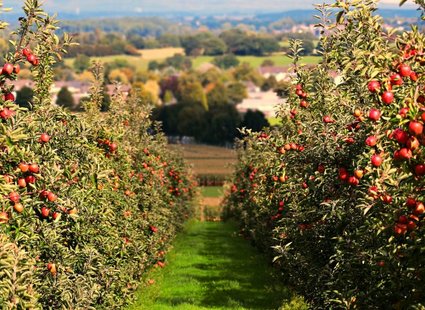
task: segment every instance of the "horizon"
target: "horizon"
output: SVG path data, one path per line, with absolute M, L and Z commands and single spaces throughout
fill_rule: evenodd
M 145 0 L 141 5 L 140 1 L 130 0 L 121 0 L 119 7 L 116 7 L 116 2 L 112 0 L 103 0 L 99 9 L 99 1 L 93 0 L 77 0 L 72 2 L 65 0 L 46 0 L 43 5 L 46 10 L 52 13 L 57 13 L 59 17 L 62 15 L 71 15 L 85 17 L 104 15 L 119 15 L 123 16 L 132 15 L 158 15 L 158 16 L 171 14 L 190 15 L 195 15 L 197 14 L 209 16 L 220 15 L 242 15 L 246 14 L 277 13 L 298 10 L 314 10 L 314 3 L 319 2 L 316 0 L 301 0 L 295 5 L 289 1 L 283 0 L 265 0 L 260 3 L 252 1 L 236 0 L 206 0 L 201 3 L 194 0 L 173 1 L 161 0 Z M 385 0 L 379 2 L 379 8 L 384 9 L 397 9 L 401 11 L 416 9 L 418 6 L 409 1 L 400 8 L 398 0 Z M 15 0 L 4 0 L 4 7 L 12 8 L 12 13 L 20 13 L 23 1 L 18 5 Z

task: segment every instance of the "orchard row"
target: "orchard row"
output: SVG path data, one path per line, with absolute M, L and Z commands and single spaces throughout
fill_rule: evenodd
M 240 142 L 239 162 L 227 200 L 227 215 L 235 217 L 241 222 L 242 231 L 259 246 L 270 253 L 283 278 L 287 280 L 317 308 L 324 309 L 414 309 L 425 306 L 425 239 L 424 235 L 425 171 L 425 37 L 415 28 L 399 35 L 383 32 L 381 17 L 371 15 L 375 8 L 375 2 L 345 1 L 321 8 L 324 17 L 335 9 L 339 12 L 336 24 L 321 24 L 322 30 L 323 62 L 315 68 L 304 68 L 298 65 L 299 42 L 293 41 L 294 70 L 297 74 L 288 97 L 289 106 L 282 105 L 280 113 L 284 124 L 281 128 L 258 134 L 250 134 Z
M 90 101 L 86 103 L 86 112 L 76 115 L 51 105 L 49 88 L 53 80 L 53 66 L 59 53 L 71 43 L 68 36 L 61 40 L 56 36 L 57 22 L 44 14 L 37 0 L 28 0 L 25 4 L 26 18 L 20 18 L 20 28 L 16 33 L 15 51 L 6 56 L 0 77 L 0 85 L 3 95 L 0 99 L 0 257 L 0 303 L 3 309 L 118 309 L 128 302 L 145 272 L 154 266 L 165 266 L 164 256 L 169 243 L 187 218 L 191 217 L 191 201 L 193 194 L 193 184 L 182 161 L 166 149 L 166 140 L 149 120 L 149 103 L 132 95 L 125 99 L 118 90 L 112 101 L 111 112 L 105 115 L 99 112 L 103 92 L 101 65 L 95 65 L 93 71 L 97 78 L 91 90 Z M 31 68 L 35 83 L 34 101 L 31 112 L 15 105 L 10 81 L 15 79 L 22 65 Z

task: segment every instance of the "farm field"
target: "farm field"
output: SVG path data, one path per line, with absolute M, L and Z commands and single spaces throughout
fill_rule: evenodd
M 134 67 L 138 70 L 147 70 L 149 62 L 153 60 L 161 61 L 176 54 L 184 54 L 184 50 L 181 48 L 164 48 L 160 49 L 153 49 L 139 50 L 142 56 L 121 55 L 117 55 L 97 57 L 91 57 L 92 60 L 100 61 L 104 63 L 112 62 L 115 60 L 124 60 Z M 284 55 L 273 55 L 271 56 L 264 56 L 260 57 L 254 56 L 238 56 L 239 62 L 247 62 L 254 67 L 260 67 L 264 60 L 269 59 L 273 61 L 276 66 L 285 66 L 291 64 L 291 59 Z M 194 68 L 198 68 L 203 64 L 212 62 L 214 57 L 210 56 L 201 56 L 192 58 L 193 66 Z M 307 64 L 317 64 L 321 58 L 317 56 L 307 56 L 302 58 L 301 62 Z M 75 58 L 65 58 L 64 62 L 68 66 L 72 66 Z
M 285 66 L 290 65 L 291 59 L 285 55 L 273 55 L 271 56 L 260 56 L 262 57 L 254 56 L 239 56 L 237 57 L 240 62 L 241 63 L 245 62 L 249 63 L 253 67 L 260 67 L 264 60 L 272 60 L 276 66 Z M 205 63 L 212 62 L 214 57 L 210 56 L 201 56 L 193 59 L 193 65 L 196 69 Z M 321 58 L 317 56 L 306 56 L 301 59 L 301 63 L 308 64 L 317 64 Z
M 232 165 L 236 163 L 236 153 L 234 150 L 220 147 L 203 145 L 169 145 L 170 149 L 179 151 L 192 167 L 195 174 L 200 175 L 212 174 L 215 175 L 230 175 L 233 171 Z
M 308 309 L 301 299 L 294 296 L 289 289 L 282 284 L 276 284 L 274 269 L 267 265 L 266 258 L 257 252 L 248 242 L 238 235 L 237 228 L 233 223 L 213 222 L 190 222 L 186 227 L 185 231 L 179 235 L 173 244 L 173 248 L 166 257 L 164 269 L 158 268 L 154 269 L 147 275 L 134 304 L 126 308 L 126 310 L 153 309 L 151 310 L 180 309 L 277 309 L 281 305 L 285 309 Z

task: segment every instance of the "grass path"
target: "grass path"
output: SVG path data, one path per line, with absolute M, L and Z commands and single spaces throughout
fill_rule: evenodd
M 146 284 L 150 278 L 156 281 L 151 285 L 145 284 L 141 285 L 136 302 L 126 310 L 149 309 L 153 310 L 182 309 L 186 310 L 197 309 L 280 309 L 308 309 L 301 299 L 293 296 L 289 289 L 279 284 L 279 280 L 274 280 L 272 275 L 274 271 L 267 263 L 265 258 L 236 233 L 237 229 L 232 223 L 214 222 L 191 222 L 186 226 L 186 231 L 179 235 L 173 244 L 173 248 L 167 256 L 166 267 L 162 269 L 158 268 L 151 271 L 145 281 Z

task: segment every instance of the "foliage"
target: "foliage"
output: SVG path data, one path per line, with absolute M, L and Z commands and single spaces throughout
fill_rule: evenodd
M 17 91 L 17 94 L 15 103 L 21 107 L 29 109 L 31 108 L 33 98 L 34 94 L 32 89 L 29 87 L 25 86 L 20 89 L 22 90 Z
M 227 55 L 219 56 L 215 57 L 213 60 L 213 64 L 214 64 L 218 67 L 224 69 L 228 69 L 239 65 L 239 61 L 237 57 L 233 54 L 225 54 Z
M 242 128 L 250 129 L 254 132 L 258 132 L 262 131 L 265 127 L 269 127 L 270 125 L 265 116 L 262 112 L 257 110 L 253 111 L 252 110 L 248 110 L 244 115 L 243 120 L 240 126 Z
M 101 114 L 99 110 L 103 100 L 103 71 L 98 67 L 94 68 L 95 81 L 90 98 L 85 104 L 86 112 L 72 115 L 65 109 L 52 105 L 49 92 L 53 79 L 53 65 L 72 41 L 66 34 L 61 39 L 56 35 L 57 21 L 43 12 L 38 0 L 27 0 L 24 7 L 25 17 L 20 19 L 20 27 L 14 34 L 13 50 L 5 56 L 6 62 L 1 79 L 0 118 L 2 134 L 0 138 L 1 149 L 0 190 L 2 194 L 0 212 L 0 304 L 5 309 L 120 309 L 128 301 L 145 271 L 155 264 L 181 225 L 191 214 L 192 181 L 187 175 L 182 161 L 165 149 L 165 139 L 149 120 L 149 108 L 134 97 L 124 99 L 118 91 L 111 100 L 109 113 Z M 19 64 L 30 65 L 34 78 L 33 112 L 15 105 L 11 91 L 10 81 L 16 79 Z
M 67 108 L 71 110 L 75 108 L 75 104 L 74 99 L 71 92 L 69 91 L 67 87 L 62 87 L 58 93 L 56 103 L 59 107 L 60 106 Z
M 74 68 L 77 73 L 80 73 L 90 68 L 90 57 L 86 55 L 82 54 L 78 54 L 75 58 L 73 65 Z
M 228 206 L 226 213 L 239 220 L 243 231 L 258 246 L 274 255 L 274 262 L 284 278 L 319 309 L 421 309 L 425 306 L 424 231 L 424 135 L 424 55 L 425 37 L 414 25 L 411 31 L 398 34 L 382 31 L 382 18 L 374 14 L 376 1 L 338 1 L 331 5 L 318 6 L 320 17 L 322 61 L 316 68 L 306 68 L 298 64 L 303 42 L 295 40 L 290 46 L 296 76 L 291 87 L 281 91 L 288 94 L 288 104 L 281 106 L 282 127 L 260 133 L 244 132 L 249 136 L 239 142 L 239 160 L 227 200 Z M 334 80 L 334 72 L 340 73 Z

